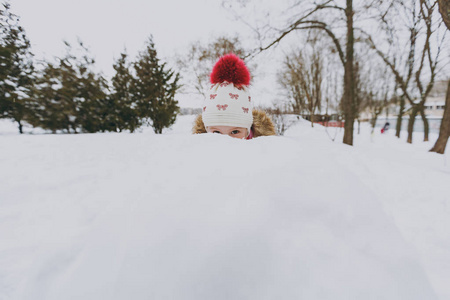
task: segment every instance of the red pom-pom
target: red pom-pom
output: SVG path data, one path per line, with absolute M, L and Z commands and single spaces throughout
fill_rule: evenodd
M 223 56 L 218 60 L 213 69 L 210 75 L 210 80 L 212 84 L 221 83 L 225 81 L 232 83 L 235 85 L 249 85 L 250 81 L 250 74 L 248 69 L 244 62 L 238 57 L 234 54 L 228 54 Z

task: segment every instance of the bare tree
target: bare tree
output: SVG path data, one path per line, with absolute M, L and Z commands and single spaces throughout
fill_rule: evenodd
M 305 97 L 300 87 L 297 83 L 296 78 L 297 76 L 288 70 L 283 70 L 278 73 L 278 82 L 283 89 L 287 92 L 287 97 L 291 100 L 290 103 L 294 114 L 300 115 L 306 111 Z
M 355 92 L 358 127 L 358 134 L 361 115 L 367 112 L 370 116 L 371 124 L 373 133 L 379 115 L 386 109 L 392 88 L 390 82 L 392 78 L 385 67 L 379 64 L 379 59 L 370 56 L 366 54 L 367 55 L 359 55 L 356 57 L 355 70 Z
M 402 95 L 398 96 L 397 93 L 394 98 L 395 98 L 396 101 L 395 101 L 399 108 L 398 110 L 396 126 L 396 137 L 400 139 L 402 125 L 403 119 L 403 117 L 405 113 L 405 96 L 402 92 Z M 398 87 L 396 83 L 396 86 L 394 90 L 396 93 Z
M 442 154 L 444 154 L 448 139 L 450 135 L 450 81 L 449 79 L 446 96 L 445 109 L 442 121 L 440 127 L 439 136 L 435 144 L 431 150 L 430 148 L 430 151 L 435 152 Z
M 412 0 L 412 6 L 407 6 L 402 2 L 397 2 L 397 7 L 404 10 L 409 17 L 410 26 L 409 24 L 410 37 L 408 41 L 408 46 L 409 50 L 407 58 L 404 62 L 403 68 L 396 60 L 391 58 L 389 53 L 382 51 L 369 35 L 367 39 L 371 46 L 391 70 L 395 77 L 397 83 L 408 102 L 411 107 L 408 126 L 408 135 L 407 142 L 412 144 L 412 136 L 416 115 L 420 114 L 424 123 L 424 141 L 428 141 L 429 126 L 424 110 L 424 105 L 431 90 L 434 84 L 435 78 L 438 71 L 437 67 L 443 39 L 440 41 L 434 54 L 431 44 L 431 38 L 436 29 L 433 22 L 433 18 L 437 3 L 437 0 L 433 1 L 423 0 L 419 2 Z M 419 33 L 423 32 L 423 36 L 419 41 Z M 418 47 L 420 52 L 416 54 Z M 415 100 L 417 94 L 418 101 Z M 396 19 L 391 22 L 397 22 Z
M 273 108 L 266 108 L 262 110 L 266 111 L 270 115 L 272 120 L 274 123 L 276 132 L 278 136 L 283 136 L 286 130 L 288 129 L 298 121 L 299 116 L 295 117 L 292 112 L 288 110 L 286 105 L 281 104 L 279 102 L 275 103 Z
M 279 75 L 279 82 L 290 91 L 294 111 L 298 111 L 306 108 L 310 115 L 311 127 L 313 127 L 316 111 L 321 109 L 323 77 L 323 52 L 318 41 L 319 35 L 314 35 L 309 44 L 311 49 L 306 49 L 286 56 L 283 69 Z
M 324 32 L 331 40 L 344 68 L 342 105 L 341 105 L 345 121 L 343 142 L 349 145 L 353 145 L 353 129 L 355 117 L 354 74 L 353 62 L 355 38 L 354 37 L 354 17 L 353 0 L 346 0 L 345 5 L 341 6 L 334 0 L 322 0 L 317 2 L 310 8 L 305 10 L 308 5 L 303 1 L 298 1 L 290 9 L 296 9 L 301 13 L 292 22 L 288 21 L 289 24 L 283 29 L 278 31 L 277 37 L 275 38 L 265 46 L 261 46 L 257 49 L 255 49 L 254 54 L 264 51 L 276 45 L 291 33 L 300 30 L 306 30 L 315 29 Z M 330 13 L 332 16 L 335 12 L 339 15 L 338 20 L 343 20 L 345 24 L 345 38 L 341 39 L 340 36 L 341 32 L 339 27 L 333 21 L 329 21 Z M 321 12 L 327 12 L 326 15 L 321 16 Z M 262 35 L 258 32 L 258 36 Z
M 439 153 L 444 154 L 450 133 L 450 79 L 448 82 L 446 97 L 445 108 L 443 118 L 440 127 L 439 136 L 434 146 L 430 151 Z M 446 0 L 439 0 L 439 10 L 442 16 L 442 18 L 449 31 L 450 29 L 450 1 Z

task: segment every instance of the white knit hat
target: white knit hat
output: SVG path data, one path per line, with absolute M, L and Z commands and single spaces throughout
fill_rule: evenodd
M 212 126 L 226 126 L 243 127 L 250 130 L 253 123 L 252 106 L 251 97 L 249 93 L 250 74 L 244 62 L 232 53 L 221 57 L 215 65 L 210 75 L 211 87 L 208 95 L 203 105 L 202 119 L 205 127 Z

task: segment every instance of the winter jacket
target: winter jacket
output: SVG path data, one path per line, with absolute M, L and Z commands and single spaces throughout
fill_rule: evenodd
M 253 137 L 266 136 L 276 135 L 275 128 L 273 123 L 270 117 L 263 111 L 254 109 L 252 112 L 253 114 L 253 124 L 251 128 L 253 133 Z M 207 132 L 202 120 L 202 116 L 200 113 L 195 120 L 194 125 L 192 130 L 193 134 L 198 134 Z

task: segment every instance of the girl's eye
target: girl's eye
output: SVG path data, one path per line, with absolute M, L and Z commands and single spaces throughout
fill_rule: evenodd
M 221 134 L 221 132 L 219 131 L 213 131 L 213 133 L 217 133 Z
M 239 130 L 234 130 L 230 133 L 232 134 L 236 135 L 234 134 L 239 134 Z

